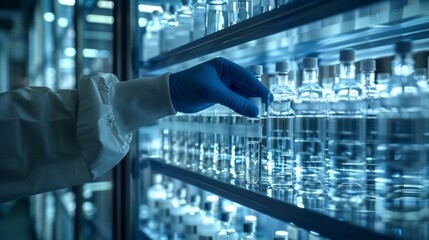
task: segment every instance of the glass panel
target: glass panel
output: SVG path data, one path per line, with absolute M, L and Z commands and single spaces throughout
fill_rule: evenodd
M 83 72 L 78 75 L 84 75 L 96 72 L 102 72 L 111 73 L 113 70 L 113 1 L 82 1 L 81 9 L 83 13 L 82 28 L 82 32 L 76 34 L 82 44 L 77 51 L 83 54 L 83 61 L 81 64 Z M 84 184 L 83 189 L 83 203 L 82 207 L 84 220 L 85 220 L 83 232 L 85 239 L 112 239 L 113 197 L 113 177 L 112 170 L 105 175 L 92 183 Z

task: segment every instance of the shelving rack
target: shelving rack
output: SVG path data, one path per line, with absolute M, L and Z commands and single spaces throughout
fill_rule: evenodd
M 156 75 L 168 71 L 172 72 L 181 70 L 217 56 L 223 56 L 243 65 L 270 63 L 292 56 L 297 59 L 307 56 L 318 56 L 321 64 L 325 66 L 336 64 L 338 50 L 351 46 L 357 50 L 357 60 L 390 56 L 393 52 L 393 43 L 404 38 L 413 40 L 415 51 L 429 50 L 429 1 L 386 1 L 372 0 L 352 1 L 334 0 L 330 1 L 316 0 L 299 0 L 291 3 L 209 35 L 144 62 L 140 61 L 141 75 Z M 317 231 L 321 236 L 333 239 L 394 239 L 388 235 L 308 209 L 241 187 L 175 166 L 169 165 L 158 159 L 145 158 L 139 163 L 151 170 L 190 184 L 285 222 L 292 223 L 307 230 Z M 324 28 L 306 32 L 304 27 L 325 26 L 331 30 L 338 28 L 332 36 L 323 32 Z M 388 17 L 384 20 L 370 18 L 375 15 Z M 346 26 L 351 15 L 353 27 Z
M 357 51 L 357 61 L 367 56 L 376 57 L 388 56 L 393 54 L 393 44 L 400 39 L 405 38 L 415 40 L 414 45 L 415 50 L 427 49 L 429 45 L 429 17 L 427 13 L 428 4 L 426 0 L 412 2 L 410 6 L 403 2 L 397 1 L 366 0 L 349 2 L 338 0 L 327 1 L 319 0 L 299 0 L 262 14 L 191 42 L 187 44 L 140 63 L 142 75 L 157 75 L 168 71 L 172 72 L 180 70 L 220 55 L 230 59 L 242 65 L 271 62 L 283 60 L 289 55 L 297 59 L 310 55 L 319 57 L 321 65 L 332 65 L 337 63 L 337 53 L 344 47 L 354 47 Z M 405 7 L 409 8 L 407 12 L 396 13 Z M 311 30 L 305 29 L 301 26 L 308 26 Z
M 221 180 L 217 180 L 213 178 L 162 162 L 160 159 L 144 159 L 142 164 L 148 166 L 154 171 L 162 174 L 182 181 L 230 200 L 242 205 L 280 220 L 286 223 L 293 223 L 298 226 L 305 229 L 310 229 L 317 232 L 323 236 L 332 239 L 354 239 L 358 240 L 365 239 L 375 239 L 379 240 L 392 238 L 340 220 L 332 218 L 326 215 L 309 209 L 301 208 L 287 202 L 264 195 L 256 191 L 237 186 Z

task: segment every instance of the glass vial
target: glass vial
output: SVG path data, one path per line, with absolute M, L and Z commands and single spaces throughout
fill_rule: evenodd
M 205 21 L 206 31 L 206 35 L 219 31 L 227 27 L 229 22 L 228 17 L 228 4 L 226 0 L 207 0 L 206 3 L 206 16 Z
M 260 116 L 253 118 L 247 118 L 247 126 L 246 133 L 247 137 L 246 148 L 246 158 L 245 167 L 246 183 L 252 185 L 259 183 L 260 177 L 261 150 L 262 129 L 261 120 Z M 248 98 L 256 105 L 257 105 L 261 113 L 262 107 L 261 98 Z
M 229 0 L 229 25 L 232 25 L 241 22 L 250 18 L 253 16 L 253 1 L 251 0 Z

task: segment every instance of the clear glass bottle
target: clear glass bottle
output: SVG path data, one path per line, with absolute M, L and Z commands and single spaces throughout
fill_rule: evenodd
M 205 0 L 195 0 L 194 3 L 193 8 L 194 12 L 193 17 L 193 29 L 191 39 L 194 40 L 201 38 L 205 36 L 206 27 L 205 26 L 205 15 L 206 11 Z
M 226 211 L 224 210 L 221 214 L 220 221 L 221 219 L 221 228 L 217 234 L 215 239 L 218 240 L 238 240 L 239 237 L 238 234 L 232 225 L 232 212 L 230 211 Z
M 154 232 L 158 230 L 159 226 L 158 217 L 159 213 L 157 208 L 156 207 L 157 202 L 161 200 L 163 200 L 167 198 L 167 191 L 162 183 L 163 181 L 162 175 L 158 174 L 154 174 L 153 177 L 153 182 L 152 186 L 148 188 L 147 193 L 148 204 L 149 210 L 149 219 L 148 226 L 150 230 Z
M 170 213 L 171 223 L 169 231 L 169 235 L 173 239 L 182 239 L 184 236 L 185 230 L 185 226 L 183 222 L 183 219 L 185 215 L 189 212 L 190 206 L 187 202 L 186 200 L 187 192 L 186 188 L 180 188 L 172 202 L 172 204 L 170 207 Z
M 403 40 L 397 43 L 395 49 L 396 54 L 392 63 L 392 76 L 385 94 L 382 98 L 381 103 L 384 111 L 379 114 L 378 133 L 378 143 L 376 159 L 376 173 L 377 211 L 383 219 L 390 220 L 404 219 L 411 221 L 419 221 L 425 214 L 425 201 L 427 194 L 424 184 L 426 164 L 425 151 L 423 146 L 424 136 L 424 123 L 421 91 L 414 76 L 414 61 L 412 57 L 412 42 Z M 400 237 L 406 237 L 407 233 Z
M 188 213 L 184 215 L 183 219 L 183 223 L 185 227 L 184 238 L 184 239 L 189 240 L 198 240 L 198 231 L 197 229 L 199 224 L 201 223 L 204 216 L 202 211 L 199 206 L 201 200 L 200 195 L 196 194 L 195 195 L 191 195 L 189 203 L 190 207 Z
M 252 216 L 254 220 L 245 220 L 245 222 L 243 224 L 243 234 L 240 240 L 255 240 L 258 238 L 255 236 L 256 226 L 256 217 Z M 248 217 L 247 215 L 246 217 Z
M 355 52 L 352 48 L 340 51 L 339 83 L 334 86 L 333 92 L 334 96 L 330 99 L 330 109 L 328 129 L 328 161 L 327 165 L 328 181 L 328 196 L 332 204 L 336 207 L 343 209 L 343 208 L 356 207 L 360 205 L 365 195 L 366 191 L 365 137 L 366 127 L 365 115 L 366 107 L 364 100 L 364 91 L 357 83 L 355 77 Z
M 160 54 L 160 33 L 162 25 L 160 20 L 161 14 L 159 11 L 154 11 L 151 15 L 151 19 L 148 23 L 146 27 L 146 31 L 144 35 L 143 36 L 143 60 L 146 61 Z
M 338 82 L 334 87 L 334 95 L 330 101 L 330 108 L 328 132 L 328 169 L 328 196 L 332 203 L 341 208 L 346 207 L 355 207 L 362 203 L 366 193 L 365 133 L 366 131 L 365 125 L 366 125 L 365 115 L 366 107 L 364 100 L 364 91 L 357 83 L 355 77 L 355 52 L 352 48 L 340 51 L 340 74 Z
M 166 240 L 170 238 L 171 220 L 170 209 L 172 205 L 175 198 L 173 190 L 174 189 L 174 185 L 172 182 L 168 181 L 164 183 L 167 193 L 167 195 L 165 199 L 161 199 L 156 202 L 155 206 L 158 210 L 158 216 L 157 220 L 159 225 L 158 231 L 158 235 L 159 239 Z
M 327 114 L 328 108 L 322 87 L 318 83 L 318 58 L 308 57 L 303 59 L 303 80 L 302 84 L 297 90 L 297 96 L 293 102 L 293 107 L 295 116 L 294 125 L 294 164 L 295 182 L 294 187 L 300 194 L 324 194 L 325 184 L 325 175 L 326 167 L 325 154 Z
M 197 230 L 198 232 L 199 240 L 206 240 L 215 239 L 215 237 L 217 233 L 220 229 L 220 221 L 217 219 L 215 214 L 217 210 L 218 200 L 219 200 L 217 196 L 213 195 L 208 195 L 207 198 L 203 208 L 204 210 L 204 216 L 202 221 L 198 226 Z
M 232 25 L 241 22 L 250 18 L 253 16 L 253 1 L 251 0 L 229 0 L 229 25 Z
M 167 52 L 175 48 L 176 47 L 175 42 L 175 34 L 178 24 L 176 17 L 176 11 L 177 9 L 175 5 L 171 4 L 172 5 L 168 5 L 168 10 L 164 13 L 163 13 L 161 21 L 162 25 L 161 33 L 160 38 L 161 43 L 160 44 L 160 49 L 161 53 Z
M 364 91 L 364 94 L 366 98 L 367 111 L 366 116 L 366 155 L 367 177 L 367 195 L 372 198 L 376 197 L 375 196 L 375 153 L 377 146 L 377 142 L 376 142 L 378 133 L 377 126 L 377 113 L 379 106 L 379 93 L 375 84 L 375 60 L 362 60 L 360 67 L 360 73 L 361 80 L 360 82 Z
M 227 27 L 229 22 L 228 17 L 228 4 L 227 0 L 207 0 L 206 3 L 206 16 L 205 21 L 206 31 L 206 35 L 219 31 Z
M 182 0 L 182 4 L 181 6 L 177 11 L 177 19 L 178 25 L 175 32 L 175 47 L 179 47 L 188 43 L 191 41 L 191 37 L 194 25 L 193 20 L 194 22 L 194 15 L 192 3 L 192 0 Z
M 272 181 L 273 188 L 284 188 L 292 185 L 293 171 L 293 130 L 294 112 L 292 108 L 292 103 L 297 94 L 290 88 L 291 83 L 289 81 L 288 76 L 290 67 L 289 62 L 278 62 L 276 64 L 277 80 L 278 82 L 276 87 L 272 90 L 273 100 L 270 104 L 268 111 L 268 120 L 270 125 L 270 129 L 268 133 L 268 143 L 269 147 L 268 156 L 269 162 L 273 164 Z
M 275 0 L 261 0 L 260 3 L 260 13 L 263 13 L 268 12 L 276 8 L 276 5 Z

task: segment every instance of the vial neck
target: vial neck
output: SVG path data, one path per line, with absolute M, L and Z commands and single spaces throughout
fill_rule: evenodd
M 372 71 L 362 71 L 361 74 L 361 83 L 365 86 L 371 86 L 375 85 L 375 73 Z
M 348 62 L 346 63 L 341 63 L 340 65 L 339 80 L 340 82 L 346 80 L 346 81 L 351 80 L 355 80 L 355 66 L 353 62 Z
M 288 73 L 286 72 L 278 72 L 277 75 L 277 82 L 278 86 L 287 86 L 289 83 Z
M 316 69 L 304 69 L 303 74 L 303 84 L 318 84 L 317 73 Z
M 221 223 L 221 227 L 224 229 L 230 229 L 232 225 L 231 222 L 232 221 L 222 221 Z

